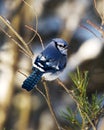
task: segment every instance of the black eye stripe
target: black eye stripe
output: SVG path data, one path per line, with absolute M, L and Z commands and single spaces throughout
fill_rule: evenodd
M 59 49 L 58 47 L 59 47 L 62 48 L 60 47 L 64 48 L 67 46 L 65 45 L 59 44 L 55 41 L 54 41 L 56 48 Z
M 57 46 L 64 47 L 63 45 L 59 45 Z
M 54 41 L 56 47 L 57 47 L 57 43 L 58 42 Z
M 63 45 L 57 45 L 60 47 L 65 48 L 67 46 Z

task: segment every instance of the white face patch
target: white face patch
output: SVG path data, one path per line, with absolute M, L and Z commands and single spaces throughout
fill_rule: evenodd
M 67 55 L 67 50 L 64 46 L 58 45 L 57 46 L 57 47 L 62 54 Z
M 60 51 L 64 49 L 63 47 L 58 45 L 57 47 Z
M 67 55 L 67 45 L 66 45 L 63 43 L 57 42 L 56 44 L 57 48 L 62 54 Z

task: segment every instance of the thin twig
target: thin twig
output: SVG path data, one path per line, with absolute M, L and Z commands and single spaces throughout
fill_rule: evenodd
M 36 90 L 43 96 L 46 101 L 47 103 L 48 101 L 45 94 L 37 87 L 36 86 Z
M 29 47 L 23 39 L 15 30 L 10 24 L 11 23 L 7 21 L 9 20 L 7 20 L 1 16 L 0 17 L 1 21 L 5 24 L 6 24 L 6 25 L 15 35 L 21 42 L 26 49 L 26 50 L 29 54 L 31 57 L 32 59 L 33 57 L 33 52 L 31 51 Z
M 81 24 L 80 26 L 85 29 L 91 33 L 96 37 L 99 38 L 95 33 L 85 26 Z
M 47 103 L 52 116 L 54 118 L 56 125 L 58 129 L 59 130 L 61 130 L 61 128 L 57 120 L 54 112 L 52 106 L 50 99 L 50 97 L 49 93 L 48 88 L 45 81 L 43 81 L 43 83 L 46 93 L 47 99 Z
M 20 71 L 22 70 L 18 70 L 18 72 L 27 78 L 28 76 L 28 75 L 22 72 Z
M 93 129 L 94 130 L 96 130 L 96 128 L 90 119 L 86 112 L 84 112 L 84 113 L 86 117 L 90 123 Z
M 49 107 L 48 101 L 49 102 L 45 94 L 37 87 L 36 86 L 36 90 L 43 96 L 46 101 Z M 59 129 L 60 130 L 65 130 L 65 129 L 61 127 L 58 125 Z M 52 110 L 53 110 L 53 109 L 52 108 Z M 56 119 L 56 121 L 57 121 L 57 120 Z
M 46 92 L 46 96 L 37 86 L 36 89 L 42 96 L 43 96 L 47 103 L 52 116 L 55 121 L 56 125 L 58 129 L 59 130 L 65 130 L 59 126 L 61 125 L 59 125 L 54 112 L 52 106 L 50 99 L 50 97 L 49 93 L 48 88 L 45 81 L 43 81 L 43 84 Z M 27 79 L 28 76 L 19 70 L 18 71 L 18 72 L 25 76 Z
M 71 97 L 76 103 L 78 103 L 75 98 L 74 95 L 73 91 L 68 89 L 67 88 L 58 77 L 57 81 L 59 85 L 60 84 Z
M 76 103 L 76 104 L 79 109 L 80 110 L 81 110 L 80 112 L 80 114 L 82 110 L 84 112 L 82 113 L 84 113 L 86 117 L 90 123 L 93 129 L 93 130 L 97 130 L 96 129 L 94 125 L 90 119 L 87 113 L 85 112 L 80 108 L 82 108 L 81 104 L 80 104 L 74 96 L 73 91 L 67 89 L 67 87 L 59 80 L 61 79 L 57 79 L 57 81 L 65 90 Z M 84 122 L 84 120 L 82 114 L 81 115 L 81 116 Z
M 36 26 L 35 24 L 36 28 L 35 31 L 36 29 L 36 31 L 32 38 L 29 40 L 27 44 L 29 45 L 33 40 L 35 37 L 37 33 L 36 34 L 38 27 L 38 19 L 36 11 L 33 7 L 32 9 L 32 6 L 28 4 L 25 0 L 22 0 L 33 12 L 35 16 L 36 20 Z
M 101 25 L 100 27 L 98 26 L 94 23 L 89 20 L 87 20 L 87 23 L 93 27 L 98 31 L 100 32 L 98 33 L 100 33 L 103 38 L 104 36 L 104 31 Z
M 41 37 L 37 31 L 31 27 L 27 25 L 25 25 L 26 28 L 36 33 L 39 38 L 40 42 L 42 46 L 42 49 L 44 49 L 44 45 Z
M 24 54 L 30 58 L 31 58 L 31 55 L 26 51 L 27 50 L 23 48 L 14 38 L 10 35 L 0 26 L 0 30 L 1 28 L 2 32 L 6 33 L 4 34 L 7 35 L 17 46 L 21 49 Z
M 78 109 L 80 114 L 82 118 L 82 130 L 84 129 L 85 124 L 85 120 L 83 116 L 82 112 L 79 105 L 77 104 Z

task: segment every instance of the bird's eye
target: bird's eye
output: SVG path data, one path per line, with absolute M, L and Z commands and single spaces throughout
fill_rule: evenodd
M 64 48 L 64 46 L 62 45 L 58 45 L 59 47 Z

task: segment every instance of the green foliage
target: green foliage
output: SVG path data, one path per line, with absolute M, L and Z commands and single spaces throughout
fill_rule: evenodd
M 78 111 L 74 112 L 68 107 L 67 110 L 67 114 L 66 112 L 62 112 L 64 113 L 62 114 L 64 118 L 68 121 L 69 121 L 69 123 L 72 129 L 73 128 L 74 130 L 77 129 L 78 130 L 78 128 L 81 128 L 81 121 L 80 123 L 77 117 L 78 113 Z
M 97 117 L 98 116 L 101 109 L 102 109 L 101 106 L 102 101 L 104 98 L 103 96 L 99 98 L 98 99 L 97 91 L 96 93 L 91 95 L 90 100 L 89 98 L 86 91 L 87 89 L 89 79 L 88 78 L 88 71 L 86 71 L 83 73 L 79 72 L 79 69 L 77 69 L 77 72 L 73 74 L 70 75 L 71 78 L 73 82 L 73 87 L 72 85 L 73 91 L 72 96 L 77 106 L 76 111 L 77 112 L 73 112 L 70 108 L 67 108 L 67 113 L 63 113 L 65 118 L 66 118 L 66 120 L 70 122 L 70 126 L 75 130 L 77 125 L 77 130 L 79 129 L 80 130 L 86 130 L 84 129 L 88 130 L 89 128 L 93 128 L 91 129 L 96 130 L 95 125 L 95 121 Z M 80 117 L 78 120 L 78 115 L 80 115 Z M 79 120 L 81 117 L 81 121 Z

